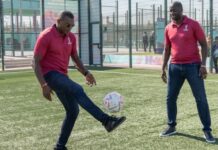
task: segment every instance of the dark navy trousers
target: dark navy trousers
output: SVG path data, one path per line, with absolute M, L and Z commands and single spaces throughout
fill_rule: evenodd
M 193 95 L 194 95 L 197 106 L 198 113 L 202 124 L 203 124 L 203 130 L 206 131 L 211 131 L 211 121 L 208 103 L 207 101 L 204 83 L 204 81 L 199 75 L 200 64 L 196 64 L 195 63 L 191 64 L 171 64 L 169 65 L 168 76 L 168 82 L 167 103 L 167 109 L 168 121 L 168 125 L 172 126 L 176 126 L 177 105 L 177 98 L 179 94 L 181 88 L 186 78 L 191 88 Z
M 66 144 L 73 128 L 76 120 L 79 113 L 79 105 L 89 112 L 93 117 L 99 121 L 104 124 L 108 118 L 108 115 L 104 113 L 101 109 L 96 106 L 86 94 L 81 86 L 73 81 L 67 76 L 56 71 L 51 71 L 44 75 L 45 79 L 50 88 L 54 91 L 63 105 L 66 111 L 66 115 L 64 120 L 62 126 L 59 138 L 57 142 L 57 147 L 64 147 Z

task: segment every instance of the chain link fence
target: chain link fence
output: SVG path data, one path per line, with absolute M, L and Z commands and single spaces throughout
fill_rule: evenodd
M 101 0 L 102 20 L 102 39 L 103 43 L 102 48 L 103 65 L 107 66 L 110 65 L 124 67 L 122 66 L 135 67 L 148 65 L 155 66 L 153 65 L 160 66 L 162 62 L 161 57 L 163 50 L 163 36 L 165 24 L 170 22 L 170 18 L 168 10 L 173 0 L 164 0 L 160 1 L 152 0 L 148 1 L 140 0 L 114 0 L 110 1 L 106 0 Z M 74 27 L 72 31 L 76 34 L 78 39 L 80 38 L 79 29 L 79 19 L 84 19 L 79 16 L 78 0 L 16 0 L 0 0 L 1 24 L 0 23 L 1 31 L 1 66 L 2 70 L 20 66 L 21 67 L 30 66 L 30 61 L 32 57 L 35 42 L 38 35 L 42 29 L 49 26 L 54 23 L 58 12 L 65 10 L 70 10 L 76 15 L 76 27 Z M 210 18 L 210 0 L 179 0 L 182 2 L 184 9 L 184 14 L 196 20 L 201 24 L 205 31 L 206 36 L 213 39 L 218 35 L 218 10 L 213 9 L 213 26 L 211 30 L 210 26 L 211 21 Z M 218 4 L 218 1 L 213 1 L 213 8 L 217 8 Z M 213 31 L 213 37 L 211 37 L 211 31 Z M 79 52 L 81 47 L 78 47 Z M 42 3 L 44 4 L 42 8 Z

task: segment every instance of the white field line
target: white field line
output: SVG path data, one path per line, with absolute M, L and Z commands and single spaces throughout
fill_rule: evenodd
M 4 75 L 17 74 L 21 73 L 19 74 L 24 73 L 33 73 L 33 71 L 27 70 L 24 70 L 20 71 L 10 71 L 0 72 L 0 76 L 1 74 Z
M 118 72 L 106 71 L 93 71 L 92 69 L 92 72 L 104 73 L 113 74 L 130 75 L 135 76 L 141 76 L 152 77 L 161 78 L 161 76 L 156 75 L 152 75 L 148 74 L 150 75 L 145 74 L 133 73 Z M 214 82 L 218 83 L 218 81 L 216 80 L 210 80 L 206 79 L 205 82 Z
M 92 72 L 102 73 L 107 74 L 115 74 L 126 75 L 137 76 L 141 76 L 152 77 L 161 78 L 161 77 L 157 75 L 153 75 L 149 74 L 150 75 L 139 73 L 130 73 L 122 72 L 108 71 L 102 71 L 92 70 Z M 17 71 L 11 72 L 4 72 L 0 73 L 1 76 L 1 74 L 8 75 L 6 74 L 10 75 L 8 74 L 18 73 L 16 74 L 21 73 L 33 73 L 33 71 L 26 70 L 28 71 L 21 71 L 15 72 Z M 206 79 L 205 82 L 211 82 L 218 83 L 218 80 L 210 80 Z M 75 69 L 69 69 L 72 70 L 77 70 Z

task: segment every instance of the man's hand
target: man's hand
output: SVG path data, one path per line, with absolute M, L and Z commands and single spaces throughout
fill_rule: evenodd
M 46 85 L 42 87 L 42 91 L 43 95 L 47 100 L 52 101 L 51 94 L 53 94 L 52 90 L 51 89 L 48 85 Z
M 206 79 L 207 75 L 207 73 L 206 66 L 201 66 L 199 71 L 199 75 L 202 79 Z
M 86 79 L 86 84 L 92 87 L 94 85 L 96 85 L 96 81 L 93 75 L 89 72 L 88 73 L 85 77 Z
M 166 83 L 167 83 L 167 77 L 166 72 L 167 71 L 163 70 L 162 71 L 161 77 L 163 82 Z

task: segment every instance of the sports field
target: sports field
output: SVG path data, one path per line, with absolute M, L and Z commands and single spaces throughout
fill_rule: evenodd
M 95 75 L 97 82 L 97 86 L 89 87 L 85 84 L 84 79 L 75 69 L 69 72 L 70 77 L 81 84 L 87 93 L 99 107 L 103 108 L 102 99 L 107 92 L 116 91 L 123 95 L 125 99 L 124 107 L 122 111 L 115 115 L 124 115 L 128 118 L 125 123 L 112 133 L 107 133 L 103 126 L 81 108 L 79 116 L 72 134 L 67 145 L 70 150 L 218 150 L 218 75 L 210 74 L 205 82 L 211 112 L 213 133 L 217 141 L 215 144 L 209 144 L 205 142 L 201 128 L 202 127 L 197 112 L 196 105 L 189 86 L 186 82 L 182 89 L 178 99 L 178 123 L 177 128 L 178 134 L 167 138 L 160 138 L 159 134 L 166 126 L 166 105 L 165 107 L 166 85 L 160 80 L 160 71 L 156 70 L 122 69 L 102 68 L 104 69 L 95 69 L 91 71 Z M 61 104 L 54 94 L 52 103 L 46 100 L 41 96 L 40 88 L 33 73 L 30 69 L 29 71 L 10 72 L 0 73 L 0 150 L 52 150 L 59 132 L 62 120 L 65 114 Z

